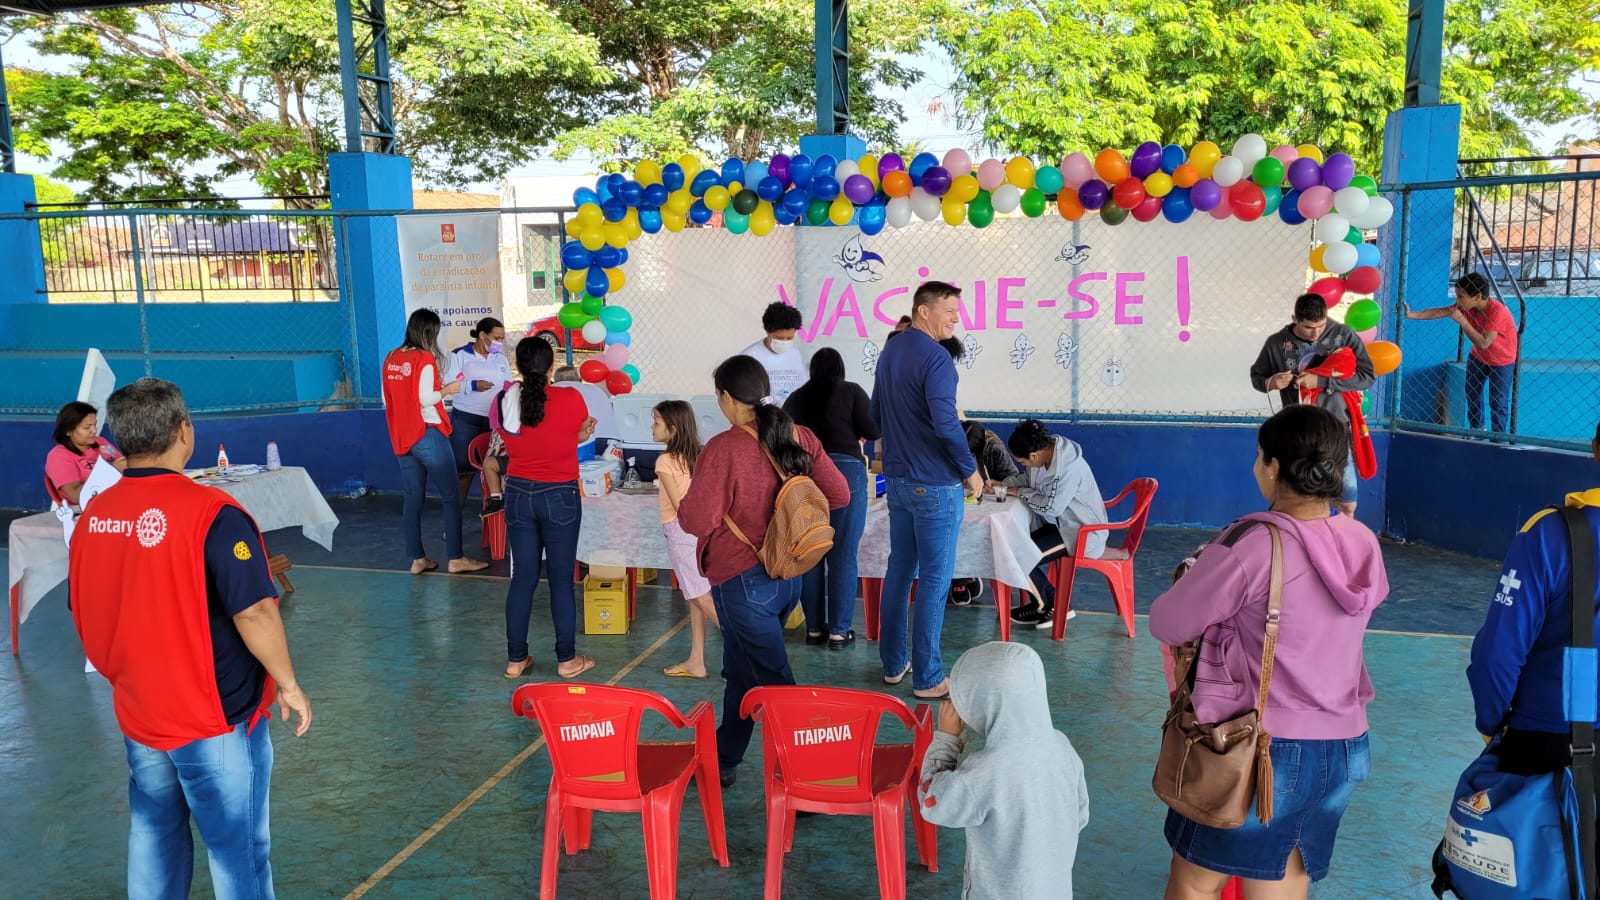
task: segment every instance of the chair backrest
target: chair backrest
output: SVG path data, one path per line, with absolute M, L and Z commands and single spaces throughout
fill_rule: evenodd
M 1129 524 L 1123 547 L 1131 558 L 1137 550 L 1145 528 L 1154 494 L 1159 486 L 1155 478 L 1146 477 L 1133 480 L 1124 491 L 1125 495 L 1130 489 L 1134 494 L 1134 511 L 1128 520 Z
M 610 799 L 636 798 L 642 795 L 638 767 L 638 736 L 644 711 L 657 711 L 678 727 L 685 725 L 683 717 L 665 698 L 648 691 L 607 685 L 562 683 L 541 683 L 519 686 L 511 699 L 514 713 L 538 721 L 547 743 L 555 776 L 560 782 L 562 790 L 579 796 Z
M 475 469 L 481 469 L 493 437 L 493 433 L 484 433 L 473 438 L 468 447 L 468 463 Z
M 61 505 L 67 502 L 65 498 L 52 482 L 47 474 L 44 478 L 44 483 L 48 496 L 54 505 Z
M 914 732 L 916 723 L 906 703 L 887 694 L 855 689 L 809 686 L 768 686 L 753 688 L 744 699 L 740 713 L 761 722 L 765 748 L 775 755 L 789 793 L 813 800 L 860 803 L 872 797 L 872 758 L 881 716 L 893 715 Z

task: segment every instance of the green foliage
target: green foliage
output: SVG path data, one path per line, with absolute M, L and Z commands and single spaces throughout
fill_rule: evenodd
M 68 245 L 81 226 L 80 222 L 62 219 L 44 219 L 39 222 L 46 265 L 60 266 L 68 261 Z M 78 198 L 71 187 L 43 176 L 33 175 L 36 203 L 45 207 L 47 212 L 52 206 L 74 203 Z

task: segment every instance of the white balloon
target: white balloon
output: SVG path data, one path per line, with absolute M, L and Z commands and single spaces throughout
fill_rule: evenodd
M 1337 275 L 1345 274 L 1355 268 L 1358 260 L 1358 252 L 1354 246 L 1342 241 L 1327 244 L 1323 257 L 1324 267 L 1330 272 Z
M 852 175 L 860 174 L 859 164 L 853 160 L 845 160 L 838 163 L 835 168 L 834 174 L 834 178 L 842 185 L 846 179 Z
M 1338 212 L 1353 219 L 1362 215 L 1370 205 L 1371 200 L 1361 187 L 1347 187 L 1335 192 L 1334 198 L 1335 207 Z
M 1248 167 L 1252 166 L 1267 155 L 1269 149 L 1262 135 L 1252 133 L 1242 136 L 1233 147 L 1232 155 L 1240 160 Z
M 910 199 L 913 210 L 918 217 L 925 221 L 931 221 L 941 217 L 941 198 L 928 194 L 922 187 L 918 186 L 913 189 Z
M 907 197 L 896 197 L 888 200 L 886 207 L 886 220 L 891 227 L 900 228 L 908 225 L 913 214 L 911 199 Z
M 1230 187 L 1243 179 L 1246 166 L 1245 162 L 1236 156 L 1225 156 L 1218 160 L 1213 169 L 1212 179 L 1221 187 Z
M 1359 215 L 1351 216 L 1352 225 L 1364 229 L 1375 229 L 1387 223 L 1392 217 L 1394 210 L 1392 202 L 1383 196 L 1370 198 L 1367 208 Z
M 607 335 L 607 329 L 604 323 L 596 319 L 585 324 L 582 329 L 582 335 L 586 341 L 592 344 L 599 344 L 604 341 Z
M 1314 230 L 1314 237 L 1318 240 L 1328 244 L 1343 242 L 1348 233 L 1350 226 L 1350 221 L 1344 216 L 1333 214 L 1328 214 L 1317 221 Z
M 1019 207 L 1023 191 L 1014 185 L 1007 183 L 997 187 L 992 193 L 991 200 L 995 213 L 1007 215 L 1013 212 Z

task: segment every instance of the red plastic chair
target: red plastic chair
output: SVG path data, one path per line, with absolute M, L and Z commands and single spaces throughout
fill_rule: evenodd
M 540 900 L 552 900 L 556 895 L 559 845 L 563 834 L 569 856 L 589 847 L 593 811 L 642 813 L 648 881 L 652 900 L 670 900 L 676 893 L 678 821 L 689 779 L 696 779 L 712 853 L 722 867 L 729 865 L 716 752 L 714 711 L 708 702 L 697 703 L 686 716 L 660 695 L 637 689 L 592 684 L 542 683 L 519 686 L 512 696 L 513 713 L 539 721 L 554 766 L 547 799 L 540 885 Z M 693 743 L 642 742 L 638 738 L 644 712 L 655 711 L 678 729 L 694 728 Z
M 495 560 L 505 559 L 506 553 L 506 527 L 504 510 L 502 509 L 482 518 L 482 544 L 489 550 L 491 558 Z M 483 505 L 487 506 L 489 492 L 486 474 L 484 472 L 484 462 L 493 434 L 485 433 L 474 438 L 470 443 L 468 449 L 468 463 L 479 472 L 480 484 Z
M 793 847 L 795 813 L 802 810 L 832 814 L 872 815 L 881 895 L 886 900 L 902 900 L 906 897 L 904 829 L 905 808 L 910 806 L 918 858 L 932 873 L 937 871 L 936 828 L 921 817 L 915 794 L 924 753 L 932 740 L 932 714 L 926 703 L 918 706 L 915 713 L 897 698 L 879 692 L 809 686 L 765 686 L 748 691 L 739 714 L 761 722 L 767 803 L 767 839 L 765 899 L 780 899 L 784 855 Z M 913 733 L 913 744 L 877 745 L 876 734 L 883 715 L 893 715 Z
M 1078 532 L 1074 551 L 1071 556 L 1064 556 L 1051 563 L 1050 578 L 1056 593 L 1056 602 L 1052 630 L 1053 639 L 1064 640 L 1068 612 L 1071 607 L 1071 595 L 1075 574 L 1080 569 L 1095 570 L 1105 575 L 1111 588 L 1116 607 L 1124 621 L 1128 636 L 1134 638 L 1134 586 L 1135 556 L 1144 531 L 1153 497 L 1159 485 L 1155 478 L 1139 478 L 1130 483 L 1114 498 L 1105 504 L 1109 511 L 1132 493 L 1134 497 L 1133 514 L 1123 521 L 1081 526 Z M 1120 547 L 1107 546 L 1100 559 L 1084 558 L 1088 536 L 1094 532 L 1127 531 Z

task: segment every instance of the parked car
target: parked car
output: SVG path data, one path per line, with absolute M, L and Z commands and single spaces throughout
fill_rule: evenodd
M 1479 270 L 1509 293 L 1513 281 L 1526 294 L 1548 295 L 1565 292 L 1570 278 L 1572 294 L 1591 295 L 1600 290 L 1600 252 L 1584 251 L 1547 251 L 1506 252 L 1503 258 L 1486 252 Z
M 557 316 L 553 315 L 532 322 L 524 334 L 544 340 L 558 351 L 564 350 L 570 337 L 573 350 L 579 352 L 599 352 L 605 349 L 603 345 L 591 343 L 585 339 L 579 329 L 568 329 L 560 323 Z

